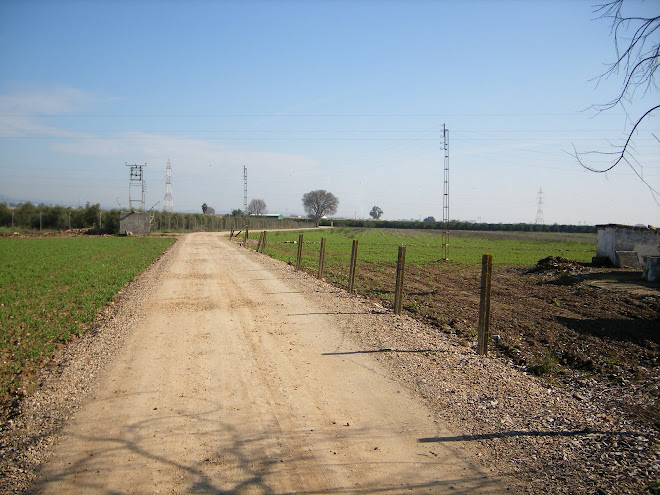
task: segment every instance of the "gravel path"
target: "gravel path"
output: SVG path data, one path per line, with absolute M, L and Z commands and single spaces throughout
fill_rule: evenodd
M 379 362 L 379 369 L 396 383 L 402 383 L 412 393 L 423 398 L 433 415 L 441 433 L 418 438 L 421 455 L 433 461 L 450 447 L 475 457 L 482 471 L 506 481 L 506 493 L 635 494 L 647 492 L 649 486 L 660 478 L 660 460 L 657 431 L 634 423 L 623 414 L 604 407 L 605 397 L 591 396 L 585 391 L 566 390 L 525 373 L 511 363 L 494 357 L 477 357 L 471 345 L 410 318 L 396 316 L 371 301 L 353 295 L 299 272 L 287 265 L 243 249 L 242 254 L 282 280 L 292 292 L 301 292 L 313 307 L 341 330 L 343 346 L 333 354 L 349 357 L 365 355 Z M 91 333 L 70 345 L 56 363 L 41 374 L 42 386 L 24 401 L 19 415 L 2 426 L 0 452 L 2 458 L 0 488 L 1 493 L 25 493 L 34 482 L 39 466 L 48 461 L 62 429 L 76 412 L 84 399 L 94 392 L 98 376 L 121 352 L 132 329 L 142 321 L 158 281 L 165 275 L 172 260 L 174 248 L 123 291 L 117 303 L 106 310 Z

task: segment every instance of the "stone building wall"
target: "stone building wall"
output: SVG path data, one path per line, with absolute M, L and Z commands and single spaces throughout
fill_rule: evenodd
M 139 212 L 122 212 L 120 215 L 120 235 L 148 235 L 150 231 L 150 218 L 147 213 Z
M 651 227 L 637 227 L 618 225 L 601 225 L 597 226 L 598 237 L 597 242 L 596 257 L 608 257 L 614 266 L 618 266 L 636 264 L 635 268 L 640 268 L 644 266 L 644 258 L 648 256 L 660 256 L 660 250 L 658 243 L 658 238 L 656 229 Z

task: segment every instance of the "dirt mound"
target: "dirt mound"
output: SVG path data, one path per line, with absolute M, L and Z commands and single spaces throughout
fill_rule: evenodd
M 584 264 L 561 257 L 549 256 L 540 260 L 539 260 L 535 266 L 525 271 L 525 273 L 544 273 L 548 272 L 557 273 L 563 273 L 569 275 L 573 275 L 583 273 L 585 269 Z

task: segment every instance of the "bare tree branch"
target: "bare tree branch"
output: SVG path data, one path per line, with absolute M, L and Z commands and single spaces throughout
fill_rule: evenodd
M 621 106 L 626 114 L 626 119 L 630 118 L 624 102 L 632 102 L 639 90 L 643 91 L 643 96 L 658 88 L 655 76 L 660 63 L 660 26 L 660 16 L 647 17 L 627 16 L 622 13 L 624 0 L 613 0 L 598 7 L 595 11 L 600 17 L 611 21 L 611 32 L 614 39 L 616 60 L 608 66 L 607 70 L 596 79 L 600 81 L 623 73 L 623 82 L 620 90 L 613 99 L 605 103 L 591 106 L 599 113 Z M 660 205 L 660 194 L 644 179 L 642 166 L 634 155 L 633 140 L 642 123 L 646 121 L 652 114 L 660 109 L 660 104 L 649 109 L 640 117 L 635 120 L 631 119 L 634 123 L 623 144 L 617 151 L 611 152 L 594 151 L 578 152 L 574 145 L 572 155 L 584 169 L 597 173 L 607 173 L 622 163 L 626 163 L 636 175 L 650 190 L 656 203 Z M 587 165 L 586 160 L 588 155 L 610 155 L 614 157 L 612 162 L 603 168 Z M 632 163 L 637 163 L 637 169 Z
M 621 12 L 625 0 L 615 0 L 602 5 L 594 12 L 601 14 L 599 18 L 610 19 L 612 23 L 612 29 L 617 57 L 616 61 L 609 65 L 608 69 L 597 78 L 601 80 L 615 75 L 622 71 L 625 75 L 622 89 L 614 99 L 604 104 L 595 106 L 601 110 L 606 110 L 612 108 L 625 99 L 631 99 L 638 87 L 645 86 L 645 91 L 657 86 L 654 76 L 655 71 L 660 63 L 660 43 L 651 36 L 660 28 L 660 16 L 650 17 L 624 17 Z M 639 24 L 631 37 L 624 43 L 621 32 L 627 32 L 632 27 Z
M 574 145 L 574 153 L 573 155 L 584 168 L 592 172 L 599 173 L 604 173 L 610 171 L 622 161 L 626 160 L 625 155 L 629 150 L 634 132 L 644 119 L 656 110 L 660 109 L 660 105 L 657 105 L 650 109 L 641 117 L 637 121 L 628 135 L 624 145 L 619 151 L 611 152 L 592 151 L 588 152 L 578 153 Z M 592 168 L 584 163 L 580 156 L 588 154 L 611 155 L 616 155 L 617 157 L 613 163 L 609 166 L 607 168 L 601 169 Z

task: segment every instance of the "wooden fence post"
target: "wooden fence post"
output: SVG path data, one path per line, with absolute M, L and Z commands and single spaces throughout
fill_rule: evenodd
M 299 234 L 298 247 L 297 253 L 296 270 L 300 270 L 301 264 L 302 253 L 303 241 L 303 234 Z
M 249 234 L 247 224 L 246 222 L 245 228 L 244 243 L 244 247 L 246 247 L 247 249 Z
M 396 280 L 395 294 L 394 301 L 394 313 L 398 315 L 401 313 L 402 306 L 403 292 L 404 268 L 405 262 L 405 258 L 406 246 L 399 246 L 397 265 Z
M 263 236 L 263 232 L 261 232 L 259 237 L 257 245 L 256 252 L 258 253 L 260 252 Z
M 266 252 L 265 251 L 267 232 L 265 231 L 263 231 L 263 239 L 261 245 L 261 252 L 262 254 Z
M 352 245 L 352 249 L 350 265 L 348 285 L 348 292 L 353 294 L 354 284 L 355 272 L 357 256 L 358 244 L 358 240 L 354 238 Z
M 479 355 L 487 355 L 488 349 L 488 341 L 490 337 L 489 325 L 490 315 L 490 300 L 492 269 L 492 255 L 488 254 L 483 254 L 482 259 L 481 290 L 479 312 L 477 351 Z
M 321 280 L 323 276 L 324 262 L 325 250 L 326 238 L 322 238 L 321 243 L 319 261 L 318 275 L 317 278 Z

